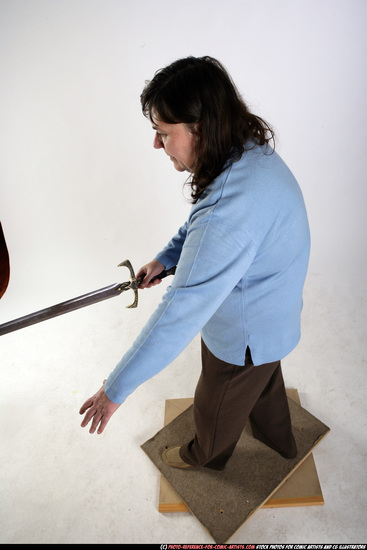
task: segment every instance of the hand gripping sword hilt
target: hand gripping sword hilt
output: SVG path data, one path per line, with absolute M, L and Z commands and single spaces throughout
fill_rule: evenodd
M 139 286 L 144 278 L 144 276 L 136 278 L 133 268 L 129 260 L 125 260 L 118 265 L 120 266 L 124 266 L 128 268 L 130 272 L 130 279 L 129 283 L 125 283 L 119 287 L 119 291 L 132 289 L 134 292 L 134 301 L 126 308 L 136 308 L 138 304 L 138 290 Z M 152 278 L 151 281 L 158 279 L 162 279 L 170 275 L 174 275 L 176 270 L 176 266 L 175 266 L 167 270 L 164 270 L 159 274 Z

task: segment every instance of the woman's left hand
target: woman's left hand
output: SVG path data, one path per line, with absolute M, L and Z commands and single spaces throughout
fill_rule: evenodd
M 106 396 L 104 389 L 105 380 L 102 387 L 91 397 L 83 404 L 79 412 L 81 415 L 86 412 L 85 416 L 81 424 L 81 427 L 85 427 L 92 419 L 92 423 L 89 431 L 92 435 L 98 427 L 97 433 L 101 434 L 112 416 L 121 405 L 113 402 Z

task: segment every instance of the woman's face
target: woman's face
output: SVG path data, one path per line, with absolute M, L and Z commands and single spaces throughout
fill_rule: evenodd
M 170 158 L 174 165 L 175 169 L 181 172 L 186 171 L 193 172 L 196 160 L 195 146 L 197 138 L 195 134 L 192 133 L 187 125 L 183 123 L 169 124 L 161 121 L 155 116 L 152 120 L 152 126 L 156 133 L 154 139 L 153 146 L 157 149 L 163 148 L 166 153 Z

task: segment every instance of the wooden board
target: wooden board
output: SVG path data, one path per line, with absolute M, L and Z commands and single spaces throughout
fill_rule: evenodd
M 307 458 L 277 491 L 263 504 L 262 508 L 270 508 L 323 505 L 324 501 L 314 459 L 312 453 Z M 163 476 L 161 475 L 160 481 L 159 500 L 158 510 L 162 513 L 183 512 L 189 511 L 186 505 Z M 165 426 L 193 404 L 193 398 L 183 398 L 181 399 L 172 399 L 166 400 L 165 407 L 164 426 Z M 297 389 L 287 389 L 287 396 L 300 405 L 300 401 Z

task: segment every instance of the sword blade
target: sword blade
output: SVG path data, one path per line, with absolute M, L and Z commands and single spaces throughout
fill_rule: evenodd
M 13 320 L 0 325 L 0 336 L 38 323 L 55 317 L 96 303 L 120 295 L 130 283 L 116 283 L 91 292 L 66 301 L 46 308 Z

